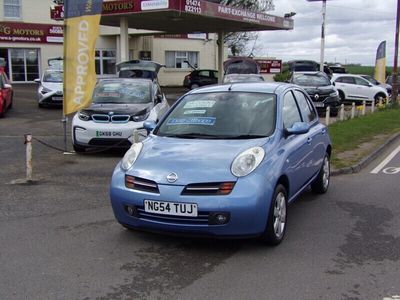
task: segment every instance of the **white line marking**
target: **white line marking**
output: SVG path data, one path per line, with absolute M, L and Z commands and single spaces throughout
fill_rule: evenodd
M 386 165 L 388 163 L 400 152 L 400 146 L 399 146 L 388 156 L 374 169 L 369 173 L 375 174 L 379 173 Z

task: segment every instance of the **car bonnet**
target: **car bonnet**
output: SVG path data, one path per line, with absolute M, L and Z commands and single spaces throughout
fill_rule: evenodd
M 155 181 L 159 184 L 165 184 L 184 185 L 192 183 L 220 182 L 227 181 L 236 181 L 236 177 L 230 171 L 233 160 L 242 152 L 252 147 L 264 145 L 266 138 L 246 140 L 221 140 L 199 139 L 187 139 L 152 136 L 143 142 L 144 144 L 141 153 L 131 169 L 127 173 L 131 175 Z M 178 179 L 173 183 L 167 181 L 167 176 L 172 173 L 176 173 Z

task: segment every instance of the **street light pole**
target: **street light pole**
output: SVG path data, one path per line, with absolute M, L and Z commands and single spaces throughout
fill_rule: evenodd
M 322 19 L 321 36 L 321 40 L 320 59 L 320 71 L 323 72 L 324 70 L 324 61 L 325 35 L 325 30 L 326 12 L 326 0 L 323 0 L 322 3 Z
M 400 16 L 400 0 L 398 0 L 397 5 L 396 27 L 395 34 L 395 44 L 394 63 L 392 75 L 392 103 L 396 103 L 397 101 L 399 85 L 398 84 L 398 56 L 399 38 Z

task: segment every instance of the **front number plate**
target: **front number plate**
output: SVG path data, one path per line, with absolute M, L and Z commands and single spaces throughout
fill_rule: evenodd
M 145 212 L 160 214 L 169 215 L 179 216 L 196 217 L 198 216 L 197 204 L 193 203 L 177 203 L 161 201 L 145 200 L 144 205 Z
M 317 107 L 324 107 L 324 103 L 320 102 L 314 102 L 314 106 Z

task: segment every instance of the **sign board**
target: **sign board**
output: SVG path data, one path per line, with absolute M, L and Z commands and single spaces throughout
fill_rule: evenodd
M 263 74 L 271 74 L 280 73 L 282 68 L 282 60 L 278 60 L 274 59 L 275 60 L 261 59 L 255 59 L 261 67 L 260 73 Z
M 31 23 L 4 22 L 3 22 L 0 22 L 0 42 L 9 42 L 32 43 L 47 43 L 52 44 L 63 43 L 63 26 L 58 25 Z

